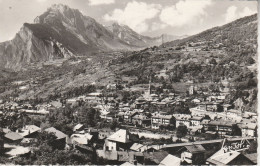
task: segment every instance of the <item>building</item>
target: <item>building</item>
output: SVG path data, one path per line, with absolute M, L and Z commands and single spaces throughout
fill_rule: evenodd
M 130 148 L 130 150 L 137 152 L 143 152 L 147 150 L 147 146 L 143 145 L 144 144 L 134 143 Z
M 180 166 L 181 164 L 181 159 L 177 157 L 170 154 L 169 154 L 160 162 L 159 166 L 171 166 L 169 165 L 176 166 Z
M 221 120 L 214 120 L 209 122 L 207 126 L 205 126 L 205 130 L 213 131 L 218 132 L 219 135 L 222 136 L 227 135 L 231 135 L 232 130 L 232 126 L 234 123 L 230 121 L 224 121 L 223 119 Z
M 124 112 L 123 115 L 123 121 L 126 123 L 132 123 L 132 117 L 140 113 L 136 112 L 137 111 L 126 111 L 128 112 Z
M 17 131 L 19 134 L 25 138 L 36 138 L 38 134 L 41 130 L 42 129 L 34 125 L 26 125 L 26 126 L 22 128 L 23 129 Z
M 54 134 L 55 138 L 56 136 L 55 144 L 54 144 L 56 148 L 60 149 L 64 149 L 67 142 L 68 142 L 68 137 L 69 139 L 68 135 L 67 135 L 62 132 L 58 130 L 53 127 L 51 127 L 46 129 L 43 131 L 47 131 L 46 132 Z
M 164 159 L 168 156 L 168 152 L 164 151 L 157 151 L 159 152 L 144 153 L 145 161 L 145 165 L 159 165 L 163 159 Z
M 202 127 L 201 123 L 203 119 L 203 117 L 199 116 L 193 116 L 195 117 L 191 117 L 190 120 L 190 127 Z
M 171 115 L 167 115 L 156 113 L 151 117 L 151 125 L 152 129 L 160 129 L 158 128 L 162 125 L 163 126 L 173 125 L 174 126 L 177 124 L 172 124 L 172 121 L 170 120 L 174 120 L 174 117 Z
M 242 124 L 238 124 L 239 128 L 241 128 L 242 136 L 243 137 L 245 137 L 250 136 L 255 137 L 257 132 L 257 124 L 255 123 L 240 123 Z
M 8 133 L 4 135 L 4 142 L 11 144 L 17 144 L 21 142 L 23 138 L 23 136 L 16 132 L 8 132 Z
M 73 130 L 74 132 L 84 130 L 84 125 L 82 124 L 76 124 L 78 125 L 74 126 Z
M 184 165 L 190 165 L 188 164 L 197 165 L 204 164 L 205 162 L 205 157 L 204 155 L 206 151 L 202 145 L 198 145 L 192 144 L 194 145 L 185 146 L 185 148 L 186 150 L 181 153 L 181 160 L 183 164 L 184 162 Z
M 137 114 L 133 116 L 132 119 L 132 123 L 135 125 L 145 127 L 151 126 L 151 119 L 146 116 L 147 115 L 141 114 Z
M 184 126 L 190 127 L 190 120 L 191 116 L 188 114 L 177 114 L 179 115 L 175 116 L 176 120 L 176 128 L 180 126 L 181 125 L 186 125 Z
M 71 143 L 75 145 L 87 145 L 91 143 L 93 137 L 94 136 L 88 133 L 84 134 L 72 134 L 70 138 L 71 139 Z
M 193 95 L 195 93 L 194 86 L 190 86 L 189 89 L 189 95 Z
M 105 140 L 104 149 L 106 151 L 124 151 L 128 150 L 131 146 L 132 145 L 132 141 L 130 139 L 130 135 L 129 131 L 124 129 L 121 129 L 119 130 L 110 136 Z
M 216 165 L 254 165 L 254 162 L 241 153 L 236 151 L 226 152 L 228 153 L 223 153 L 219 151 L 217 152 L 209 158 L 207 159 L 207 163 L 205 164 Z

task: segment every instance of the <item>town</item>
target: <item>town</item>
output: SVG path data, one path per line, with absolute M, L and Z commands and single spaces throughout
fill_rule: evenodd
M 173 165 L 190 165 L 210 164 L 217 165 L 245 164 L 247 165 L 256 164 L 257 114 L 252 112 L 248 112 L 242 107 L 234 109 L 233 105 L 225 103 L 226 96 L 231 89 L 227 79 L 221 80 L 221 92 L 215 92 L 204 87 L 198 87 L 191 84 L 185 94 L 178 94 L 169 86 L 162 87 L 160 94 L 153 86 L 149 77 L 149 82 L 140 95 L 135 95 L 130 89 L 119 83 L 109 84 L 102 89 L 92 88 L 96 91 L 75 97 L 48 102 L 35 105 L 18 101 L 14 98 L 9 101 L 1 101 L 1 123 L 3 127 L 1 131 L 1 151 L 3 156 L 7 156 L 10 163 L 19 163 L 23 159 L 24 164 L 30 164 L 30 157 L 39 150 L 40 143 L 45 142 L 54 149 L 64 150 L 87 155 L 95 156 L 100 159 L 93 164 L 139 165 Z M 117 96 L 119 89 L 124 90 L 125 96 Z
M 176 166 L 183 165 L 257 165 L 258 131 L 257 119 L 258 97 L 258 88 L 257 69 L 258 65 L 257 44 L 258 19 L 256 1 L 202 1 L 180 0 L 169 1 L 133 0 L 55 0 L 56 5 L 50 0 L 16 1 L 0 1 L 2 15 L 0 33 L 6 34 L 0 40 L 0 165 L 118 165 L 122 166 L 145 165 Z

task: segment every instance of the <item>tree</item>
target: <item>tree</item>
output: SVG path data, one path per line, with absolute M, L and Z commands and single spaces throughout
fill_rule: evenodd
M 210 59 L 209 63 L 215 65 L 217 64 L 216 60 L 213 58 L 211 59 Z
M 178 126 L 176 136 L 180 139 L 183 137 L 185 137 L 188 131 L 187 126 L 183 124 L 183 125 Z
M 255 60 L 250 56 L 248 57 L 246 57 L 245 60 L 247 64 L 251 64 L 250 65 L 255 63 Z
M 112 121 L 112 122 L 110 126 L 110 129 L 113 130 L 115 130 L 118 126 L 118 124 L 116 120 Z
M 242 134 L 241 130 L 238 126 L 237 124 L 233 124 L 232 126 L 232 130 L 231 135 L 234 136 L 242 136 Z

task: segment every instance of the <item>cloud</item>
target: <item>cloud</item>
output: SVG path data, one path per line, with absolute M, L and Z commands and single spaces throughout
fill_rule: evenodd
M 245 7 L 244 7 L 242 11 L 238 11 L 238 8 L 235 6 L 230 6 L 227 10 L 225 14 L 225 19 L 226 23 L 229 22 L 233 21 L 239 18 L 254 14 L 255 12 L 256 14 L 256 11 L 249 9 L 251 8 Z
M 104 5 L 111 4 L 115 3 L 115 0 L 87 0 L 89 1 L 89 5 L 91 6 L 100 5 Z
M 123 24 L 127 25 L 135 31 L 139 33 L 141 33 L 146 31 L 149 29 L 149 25 L 146 21 L 156 17 L 159 13 L 161 8 L 161 5 L 155 4 L 148 4 L 144 2 L 140 2 L 132 1 L 133 2 L 129 2 L 124 9 L 114 9 L 114 11 L 110 14 L 108 14 L 104 15 L 103 19 L 106 21 L 115 21 L 121 24 Z
M 160 16 L 161 21 L 173 27 L 181 27 L 190 24 L 199 22 L 200 24 L 203 20 L 203 17 L 207 15 L 207 14 L 205 11 L 205 9 L 209 6 L 213 4 L 214 3 L 210 0 L 196 0 L 198 1 L 192 0 L 182 0 L 178 2 L 175 5 L 164 8 L 161 13 Z
M 161 23 L 153 22 L 150 28 L 151 33 L 153 31 L 154 31 L 163 29 L 167 27 L 167 24 Z
M 48 0 L 36 0 L 39 2 L 46 2 Z

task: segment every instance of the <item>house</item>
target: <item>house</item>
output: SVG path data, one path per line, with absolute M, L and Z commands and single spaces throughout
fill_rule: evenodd
M 74 126 L 73 130 L 74 132 L 83 130 L 84 129 L 84 125 L 82 124 L 76 124 L 78 125 Z
M 217 133 L 221 136 L 227 135 L 231 135 L 232 130 L 232 126 L 234 123 L 230 121 L 226 121 L 222 119 L 223 120 L 214 120 L 209 122 L 207 126 L 207 129 L 210 131 L 214 131 L 219 132 Z
M 143 166 L 144 160 L 144 154 L 140 153 L 141 152 L 137 152 L 129 151 L 131 152 L 125 151 L 112 151 L 98 150 L 96 151 L 98 156 L 103 158 L 107 160 L 109 165 L 119 165 L 123 164 L 126 165 L 130 164 L 135 165 L 140 165 L 141 162 Z
M 151 125 L 151 119 L 146 116 L 147 115 L 141 114 L 137 114 L 133 116 L 132 118 L 132 122 L 134 125 L 143 126 L 141 127 L 146 127 Z
M 144 144 L 134 143 L 130 148 L 130 150 L 137 152 L 143 152 L 147 150 L 147 146 L 143 145 Z
M 242 137 L 250 136 L 255 137 L 257 132 L 257 124 L 255 123 L 240 123 L 239 125 L 238 123 L 239 128 L 241 128 L 242 133 Z
M 195 99 L 192 100 L 193 103 L 200 103 L 201 101 L 200 100 L 195 98 Z
M 56 108 L 61 108 L 62 107 L 62 103 L 59 101 L 54 101 L 50 102 L 50 105 Z
M 201 123 L 203 119 L 203 117 L 201 116 L 193 116 L 195 117 L 191 117 L 190 120 L 190 126 L 193 127 L 202 127 Z
M 227 115 L 236 116 L 242 116 L 242 111 L 234 109 L 231 109 L 227 110 L 226 114 L 227 112 Z
M 89 145 L 87 144 L 91 143 L 93 136 L 91 134 L 87 133 L 85 134 L 72 134 L 70 138 L 71 138 L 71 143 L 75 145 Z
M 160 162 L 159 166 L 170 166 L 171 165 L 176 166 L 180 166 L 181 164 L 181 159 L 177 157 L 170 154 L 169 154 Z
M 177 124 L 172 124 L 171 120 L 175 118 L 171 115 L 167 115 L 160 113 L 155 113 L 151 118 L 151 127 L 154 129 L 159 129 L 159 128 L 161 125 L 166 126 L 171 125 L 175 126 Z
M 222 105 L 223 107 L 224 112 L 228 111 L 232 106 L 233 105 L 228 104 L 224 104 Z
M 134 103 L 135 107 L 135 108 L 140 109 L 138 108 L 143 108 L 146 103 L 146 101 L 144 97 L 140 97 L 139 98 L 138 97 Z
M 186 150 L 181 153 L 181 162 L 184 163 L 188 163 L 186 164 L 185 165 L 193 164 L 191 165 L 197 165 L 204 164 L 205 162 L 205 157 L 204 155 L 206 151 L 202 145 L 196 145 L 195 144 L 186 146 L 185 147 Z
M 34 125 L 26 125 L 26 126 L 22 128 L 23 129 L 16 131 L 25 138 L 36 138 L 36 137 L 41 130 L 42 129 Z
M 23 136 L 16 132 L 8 132 L 8 133 L 4 135 L 4 142 L 11 144 L 17 144 L 21 142 L 23 138 Z
M 127 123 L 132 123 L 132 117 L 138 114 L 138 112 L 134 111 L 128 111 L 124 113 L 123 118 L 124 122 Z
M 116 117 L 116 113 L 114 112 L 109 112 L 106 114 L 102 114 L 100 115 L 101 119 L 103 119 L 107 121 L 108 122 L 113 122 L 111 121 L 118 119 Z
M 188 115 L 184 114 L 180 114 L 182 115 L 175 116 L 176 120 L 176 128 L 180 126 L 180 125 L 184 125 L 188 127 L 190 126 L 190 120 L 191 116 L 187 114 Z
M 68 135 L 67 135 L 62 132 L 58 130 L 53 127 L 51 127 L 46 129 L 43 131 L 47 131 L 46 132 L 54 134 L 56 137 L 56 139 L 55 144 L 56 148 L 60 149 L 64 149 L 67 142 L 68 142 L 68 137 L 69 139 Z
M 84 101 L 86 101 L 92 103 L 99 103 L 103 100 L 101 99 L 102 93 L 98 92 L 95 92 L 87 94 L 85 98 L 84 97 Z
M 207 160 L 206 164 L 215 165 L 252 165 L 255 163 L 241 153 L 236 151 L 226 152 L 228 153 L 223 153 L 220 151 L 218 151 L 209 158 Z
M 129 131 L 124 129 L 121 129 L 119 130 L 110 136 L 105 140 L 104 149 L 104 150 L 109 151 L 124 151 L 128 150 L 131 146 L 132 145 L 132 141 L 130 139 L 130 135 Z
M 106 87 L 107 89 L 112 90 L 116 90 L 117 88 L 117 84 L 108 84 Z
M 190 86 L 189 89 L 189 95 L 193 95 L 195 93 L 194 86 Z
M 157 151 L 159 152 L 144 153 L 145 161 L 145 165 L 159 165 L 163 159 L 164 159 L 168 156 L 168 152 L 164 151 Z

